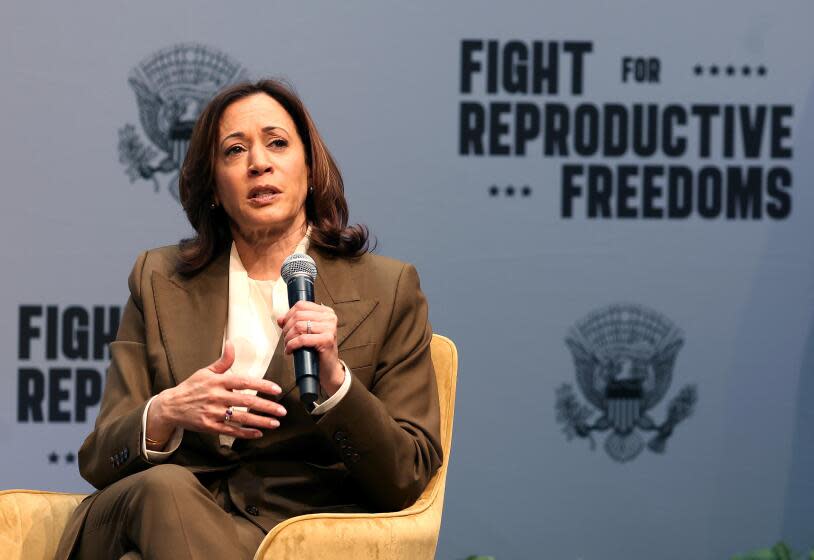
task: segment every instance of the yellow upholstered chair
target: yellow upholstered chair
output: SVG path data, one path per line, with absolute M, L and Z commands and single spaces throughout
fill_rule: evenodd
M 433 335 L 431 350 L 438 386 L 441 416 L 441 437 L 445 461 L 414 505 L 399 512 L 372 514 L 312 514 L 291 518 L 279 524 L 266 536 L 255 556 L 255 560 L 295 558 L 299 560 L 332 559 L 375 560 L 430 560 L 434 558 L 441 521 L 446 477 L 451 445 L 457 371 L 457 350 L 452 341 L 440 335 Z M 25 490 L 0 491 L 0 556 L 5 560 L 53 559 L 63 529 L 71 513 L 85 495 Z

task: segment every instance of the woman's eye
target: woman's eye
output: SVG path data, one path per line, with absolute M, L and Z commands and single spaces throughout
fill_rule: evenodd
M 225 154 L 225 155 L 230 156 L 234 155 L 243 151 L 243 147 L 239 145 L 234 145 L 226 149 Z
M 275 139 L 270 142 L 269 146 L 276 148 L 285 148 L 288 144 L 287 140 L 281 139 Z

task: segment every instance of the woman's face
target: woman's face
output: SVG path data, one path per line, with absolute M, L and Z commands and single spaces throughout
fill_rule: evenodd
M 248 241 L 283 235 L 305 225 L 305 202 L 308 186 L 309 171 L 305 161 L 304 147 L 290 115 L 274 98 L 260 92 L 234 102 L 222 114 L 219 130 L 219 140 L 215 165 L 216 201 L 221 204 L 231 220 L 233 231 Z

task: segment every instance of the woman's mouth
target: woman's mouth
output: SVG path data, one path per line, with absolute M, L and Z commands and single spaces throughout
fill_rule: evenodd
M 281 193 L 275 186 L 261 186 L 252 188 L 249 193 L 248 196 L 249 201 L 254 205 L 262 205 L 269 204 L 275 200 Z

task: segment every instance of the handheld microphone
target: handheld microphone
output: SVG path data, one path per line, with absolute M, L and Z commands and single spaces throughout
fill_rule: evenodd
M 293 307 L 299 300 L 314 302 L 314 281 L 317 275 L 317 270 L 315 262 L 310 256 L 300 253 L 295 253 L 286 258 L 281 268 L 281 276 L 287 285 L 289 307 Z M 311 348 L 300 348 L 293 351 L 295 376 L 300 393 L 300 400 L 308 410 L 312 410 L 319 392 L 319 366 L 317 352 Z

